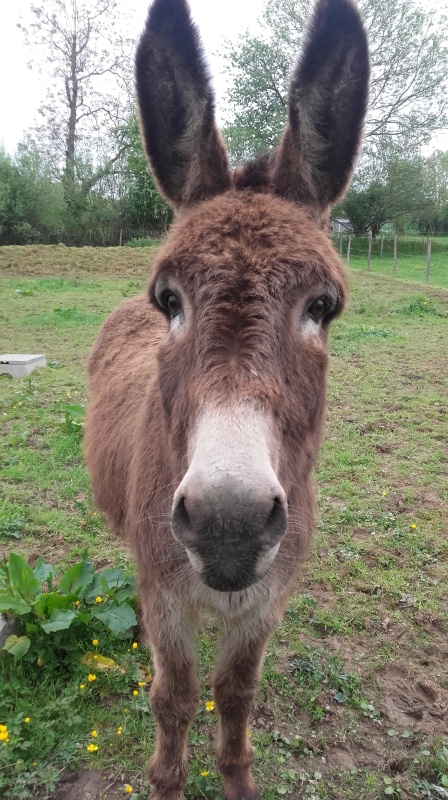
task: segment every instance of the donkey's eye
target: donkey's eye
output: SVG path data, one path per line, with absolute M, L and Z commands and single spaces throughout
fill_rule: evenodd
M 175 293 L 168 289 L 166 289 L 157 297 L 157 301 L 162 310 L 166 311 L 172 319 L 176 317 L 180 312 L 182 308 L 181 302 Z
M 319 323 L 325 320 L 336 308 L 336 301 L 331 297 L 327 295 L 321 295 L 310 303 L 306 311 L 307 315 L 315 322 Z

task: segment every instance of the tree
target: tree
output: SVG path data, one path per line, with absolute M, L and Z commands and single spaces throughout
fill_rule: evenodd
M 371 153 L 386 148 L 396 154 L 415 153 L 423 143 L 428 141 L 434 132 L 447 126 L 448 18 L 437 11 L 417 9 L 407 0 L 359 0 L 369 37 L 372 69 L 369 111 L 366 124 L 366 146 Z M 242 35 L 235 45 L 227 41 L 224 56 L 232 83 L 227 95 L 231 112 L 224 128 L 232 160 L 237 162 L 253 156 L 257 151 L 270 149 L 278 140 L 284 125 L 289 72 L 297 59 L 306 19 L 312 6 L 311 0 L 267 0 L 260 25 L 260 31 L 256 36 Z
M 120 153 L 114 153 L 106 160 L 99 154 L 113 127 L 123 120 L 128 111 L 131 88 L 131 65 L 129 42 L 117 32 L 122 30 L 122 12 L 117 0 L 46 0 L 45 4 L 31 5 L 33 21 L 26 27 L 21 23 L 27 42 L 39 55 L 40 69 L 45 64 L 52 82 L 40 111 L 44 121 L 38 130 L 40 142 L 53 157 L 56 168 L 63 175 L 68 186 L 78 180 L 77 163 L 88 155 L 91 162 L 102 161 L 98 174 L 90 174 L 85 192 L 89 190 L 119 158 Z
M 23 244 L 42 241 L 58 241 L 64 224 L 64 202 L 62 188 L 52 180 L 48 163 L 44 160 L 34 144 L 29 139 L 19 144 L 15 157 L 10 156 L 0 149 L 0 244 Z
M 123 151 L 119 164 L 121 206 L 125 224 L 130 229 L 144 233 L 150 232 L 151 234 L 164 232 L 172 218 L 172 210 L 158 192 L 154 179 L 150 170 L 140 137 L 137 115 L 134 111 L 122 126 L 117 129 L 116 134 L 119 145 Z
M 397 230 L 401 228 L 407 219 L 411 220 L 416 213 L 422 214 L 429 213 L 433 205 L 433 200 L 428 189 L 425 161 L 421 158 L 408 159 L 396 158 L 389 161 L 382 181 L 374 179 L 368 186 L 357 180 L 337 209 L 337 215 L 346 216 L 350 221 L 353 231 L 359 235 L 371 231 L 374 238 L 386 222 L 393 222 Z

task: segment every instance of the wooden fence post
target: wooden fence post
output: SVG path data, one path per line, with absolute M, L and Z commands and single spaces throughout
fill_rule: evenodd
M 380 253 L 381 258 L 383 255 L 384 237 L 384 235 L 381 235 Z
M 367 271 L 370 272 L 371 267 L 371 263 L 372 243 L 372 236 L 371 232 L 370 232 L 368 244 L 368 258 Z
M 347 263 L 349 263 L 350 259 L 351 241 L 352 237 L 353 236 L 349 235 L 347 249 Z
M 342 256 L 342 233 L 341 231 L 340 236 L 339 251 L 341 258 Z
M 120 229 L 119 244 L 120 248 L 122 245 L 122 234 L 123 232 L 121 227 Z
M 427 257 L 426 276 L 425 280 L 426 286 L 429 282 L 430 269 L 431 255 L 431 251 L 432 241 L 429 237 L 428 239 L 427 248 Z
M 393 270 L 393 275 L 396 276 L 397 260 L 397 236 L 395 236 L 394 239 L 394 260 L 393 265 L 394 263 Z

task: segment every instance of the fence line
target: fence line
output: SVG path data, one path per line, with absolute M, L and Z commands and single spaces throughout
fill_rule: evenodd
M 370 235 L 362 237 L 351 234 L 338 233 L 333 236 L 333 242 L 341 257 L 350 265 L 359 268 L 364 263 L 368 272 L 379 272 L 383 274 L 387 272 L 386 266 L 389 262 L 391 266 L 389 274 L 394 277 L 400 277 L 423 282 L 428 285 L 432 276 L 431 269 L 435 255 L 438 255 L 438 271 L 442 265 L 441 285 L 448 285 L 448 238 L 441 241 L 430 238 L 426 239 L 414 237 L 388 237 L 384 235 L 374 238 Z

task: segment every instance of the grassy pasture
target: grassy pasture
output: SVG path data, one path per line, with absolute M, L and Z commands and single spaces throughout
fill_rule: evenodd
M 266 800 L 313 798 L 317 800 L 373 800 L 384 798 L 448 798 L 448 662 L 447 419 L 448 359 L 447 355 L 448 291 L 351 270 L 350 309 L 334 327 L 330 342 L 331 362 L 327 430 L 317 472 L 318 522 L 311 555 L 281 627 L 269 646 L 251 728 L 256 757 L 254 770 Z M 85 360 L 100 323 L 120 301 L 144 288 L 153 252 L 145 249 L 76 250 L 61 248 L 0 248 L 0 339 L 3 351 L 46 352 L 48 367 L 19 382 L 0 375 L 1 462 L 0 521 L 0 556 L 16 550 L 34 561 L 39 553 L 62 570 L 79 558 L 86 548 L 98 567 L 133 565 L 121 542 L 109 533 L 93 504 L 83 463 L 75 408 L 86 405 Z M 82 694 L 78 688 L 83 674 L 8 661 L 0 660 L 0 723 L 16 726 L 27 746 L 14 756 L 8 744 L 0 749 L 0 791 L 8 800 L 147 797 L 147 787 L 142 775 L 154 732 L 144 691 L 134 698 L 124 678 L 104 674 Z M 217 632 L 213 620 L 206 620 L 200 639 L 202 702 L 191 734 L 190 773 L 186 797 L 220 799 L 220 785 L 214 758 L 216 715 L 207 708 Z M 134 657 L 129 642 L 112 642 L 98 630 L 99 651 L 122 662 Z M 142 646 L 135 657 L 142 667 L 151 660 Z M 86 751 L 94 729 L 98 751 Z

